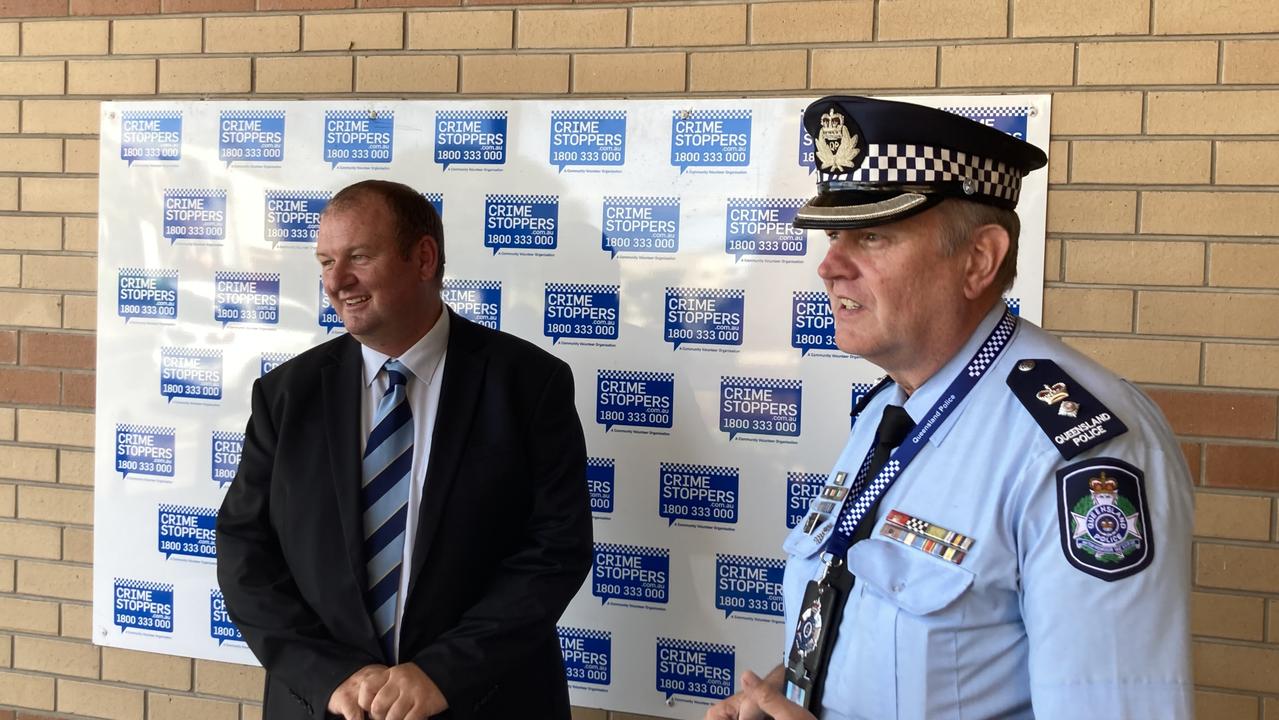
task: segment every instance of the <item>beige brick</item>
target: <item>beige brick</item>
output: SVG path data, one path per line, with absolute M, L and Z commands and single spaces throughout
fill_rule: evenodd
M 1266 692 L 1279 692 L 1279 649 L 1265 649 L 1234 644 L 1229 645 L 1205 642 L 1194 642 L 1194 676 L 1197 684 L 1219 688 Z
M 1244 540 L 1269 541 L 1271 534 L 1272 503 L 1270 498 L 1202 491 L 1195 494 L 1195 534 L 1209 537 Z
M 67 329 L 88 330 L 96 330 L 96 298 L 92 296 L 65 295 L 63 299 L 63 310 L 62 327 Z
M 1279 339 L 1279 294 L 1270 295 L 1253 293 L 1211 292 L 1140 291 L 1138 295 L 1138 316 L 1137 331 L 1144 334 L 1183 335 L 1219 337 Z
M 61 244 L 61 223 L 57 217 L 0 216 L 0 249 L 9 250 L 29 249 L 42 250 L 57 250 Z
M 1215 286 L 1266 288 L 1275 288 L 1279 282 L 1276 278 L 1275 269 L 1279 267 L 1279 245 L 1267 244 L 1223 243 L 1211 243 L 1210 248 L 1209 275 L 1209 284 Z
M 264 15 L 256 17 L 226 17 L 210 16 L 205 21 L 205 53 L 255 53 L 296 52 L 300 46 L 300 17 L 287 15 L 279 16 Z
M 159 62 L 159 92 L 164 93 L 196 93 L 200 94 L 247 93 L 252 89 L 252 60 L 248 58 L 161 58 Z
M 1071 181 L 1078 183 L 1158 184 L 1190 184 L 1210 182 L 1212 149 L 1210 141 L 1122 141 L 1118 140 L 1088 141 L 1073 142 L 1072 172 Z
M 16 571 L 16 591 L 24 594 L 73 600 L 92 601 L 92 571 L 90 567 L 26 560 L 18 560 Z
M 1279 698 L 1268 697 L 1262 699 L 1264 720 L 1279 720 Z M 1213 719 L 1200 717 L 1200 720 L 1211 720 Z
M 38 95 L 61 95 L 66 87 L 64 81 L 65 65 L 64 61 L 0 61 L 0 88 L 4 88 L 4 94 L 25 96 Z
M 526 55 L 472 55 L 463 57 L 461 67 L 461 89 L 462 93 L 515 94 L 565 93 L 568 89 L 569 56 L 565 55 Z
M 1195 717 L 1199 720 L 1238 720 L 1242 718 L 1252 719 L 1258 717 L 1259 709 L 1258 697 L 1248 696 L 1196 689 L 1195 696 Z
M 1027 44 L 967 45 L 941 47 L 941 87 L 1031 86 L 1072 85 L 1074 50 L 1072 45 L 1063 43 L 1035 43 Z
M 516 47 L 543 49 L 550 48 L 613 48 L 626 46 L 627 32 L 627 10 L 623 8 L 589 9 L 521 10 L 518 15 Z
M 0 440 L 16 440 L 16 410 L 12 408 L 0 408 Z
M 1126 290 L 1115 290 L 1068 288 L 1049 288 L 1044 291 L 1044 328 L 1057 331 L 1131 332 L 1132 326 L 1133 292 Z
M 54 678 L 0 670 L 0 697 L 6 705 L 43 710 L 54 710 Z
M 81 20 L 63 21 L 31 21 L 22 23 L 22 50 L 24 55 L 37 56 L 91 55 L 105 55 L 108 51 L 109 22 L 104 20 Z
M 728 52 L 694 52 L 689 55 L 689 89 L 694 92 L 717 91 L 751 91 L 801 89 L 806 86 L 807 56 L 805 50 L 774 50 L 770 51 Z
M 66 485 L 93 486 L 94 458 L 92 451 L 87 452 L 65 449 L 59 449 L 59 483 Z
M 61 135 L 73 134 L 98 135 L 100 126 L 99 100 L 24 100 L 22 104 L 22 133 L 57 134 Z
M 97 178 L 45 177 L 25 177 L 21 185 L 21 206 L 24 211 L 35 212 L 74 212 L 93 213 L 97 211 Z
M 49 634 L 57 634 L 59 625 L 59 607 L 57 602 L 0 596 L 0 626 L 6 629 Z M 21 663 L 25 658 L 19 657 L 19 668 L 37 669 Z
M 17 177 L 0 177 L 0 210 L 4 210 L 9 211 L 18 210 L 19 186 Z
M 62 530 L 62 559 L 70 562 L 93 563 L 93 533 L 91 529 L 67 527 Z
M 14 640 L 14 669 L 24 669 L 56 674 L 97 679 L 99 672 L 99 649 L 93 645 L 74 641 L 16 636 Z
M 1013 0 L 1013 35 L 1022 37 L 1096 36 L 1146 34 L 1149 27 L 1149 0 Z
M 11 644 L 12 640 L 11 636 L 0 634 L 0 668 L 11 668 L 12 664 L 12 648 Z
M 27 485 L 18 487 L 18 518 L 72 524 L 91 525 L 93 521 L 93 492 L 83 489 L 36 485 Z M 24 436 L 22 425 L 25 412 L 48 412 L 52 415 L 52 411 L 37 411 L 19 410 L 19 438 Z M 93 418 L 88 415 L 81 415 L 76 418 Z M 63 429 L 59 428 L 59 434 L 67 434 Z M 68 413 L 55 413 L 64 416 Z
M 574 56 L 572 85 L 574 93 L 644 93 L 681 92 L 685 89 L 686 73 L 686 61 L 684 53 L 605 53 L 601 54 L 583 54 Z
M 27 443 L 76 445 L 88 447 L 93 445 L 93 415 L 85 413 L 30 409 L 19 409 L 17 417 L 19 442 Z M 91 522 L 91 499 L 87 505 L 88 519 L 82 522 Z M 44 488 L 31 487 L 30 490 L 39 490 Z M 68 497 L 64 502 L 71 501 Z
M 1069 141 L 1050 141 L 1048 154 L 1049 160 L 1048 171 L 1050 184 L 1063 184 L 1069 181 Z
M 458 84 L 458 60 L 457 56 L 431 55 L 382 55 L 356 57 L 356 92 L 427 92 L 450 93 L 456 92 Z
M 1269 141 L 1220 141 L 1216 143 L 1217 162 L 1215 183 L 1225 185 L 1279 185 L 1279 142 Z
M 966 0 L 961 7 L 947 0 L 894 0 L 879 3 L 879 40 L 947 39 L 970 38 L 1001 38 L 1007 36 L 1007 3 L 1003 0 Z
M 61 636 L 85 640 L 90 640 L 92 636 L 92 605 L 78 604 L 62 602 L 61 607 Z
M 118 688 L 105 684 L 59 679 L 57 683 L 57 712 L 83 714 L 110 720 L 142 720 L 144 711 L 144 691 L 137 689 Z
M 198 717 L 204 720 L 239 720 L 239 703 L 148 692 L 148 720 L 187 720 Z
M 750 5 L 750 44 L 797 44 L 828 43 L 835 37 L 841 42 L 867 41 L 872 39 L 874 0 L 816 0 L 809 2 L 778 2 L 756 3 Z M 820 22 L 815 22 L 813 18 L 820 18 Z
M 73 173 L 97 173 L 99 169 L 98 143 L 96 140 L 66 139 L 63 144 L 64 172 Z
M 36 327 L 59 327 L 61 323 L 61 297 L 55 294 L 8 292 L 0 292 L 0 324 Z
M 1131 233 L 1135 231 L 1136 206 L 1136 193 L 1126 191 L 1065 190 L 1049 190 L 1047 207 L 1047 231 L 1052 232 L 1110 233 Z
M 1261 598 L 1217 593 L 1193 592 L 1191 608 L 1192 634 L 1220 638 L 1262 641 L 1265 616 L 1265 601 Z
M 1225 588 L 1236 590 L 1275 593 L 1279 588 L 1279 548 L 1223 545 L 1211 543 L 1199 543 L 1195 579 L 1198 584 L 1205 587 Z
M 0 287 L 17 287 L 20 285 L 21 266 L 21 260 L 20 256 L 14 255 L 0 255 Z
M 203 23 L 200 18 L 165 18 L 161 19 L 116 19 L 112 29 L 112 52 L 116 54 L 145 54 L 149 55 L 187 53 L 198 54 L 202 51 Z
M 1230 90 L 1226 91 L 1150 91 L 1148 101 L 1147 133 L 1152 135 L 1169 134 L 1265 135 L 1279 134 L 1279 90 Z
M 0 55 L 9 56 L 15 56 L 19 54 L 20 46 L 20 23 L 0 23 Z
M 1077 81 L 1078 85 L 1124 85 L 1216 84 L 1218 43 L 1206 41 L 1182 42 L 1147 42 L 1134 42 L 1080 43 Z
M 29 448 L 18 446 L 0 446 L 0 477 L 41 482 L 56 482 L 56 456 L 54 450 L 39 448 Z
M 1141 382 L 1195 385 L 1199 381 L 1199 342 L 1119 338 L 1064 337 L 1064 342 L 1089 356 L 1117 374 L 1134 382 Z M 1160 362 L 1151 362 L 1151 358 L 1158 358 Z
M 856 78 L 857 87 L 872 88 L 930 88 L 936 85 L 937 52 L 934 48 L 922 47 L 888 48 L 813 49 L 812 54 L 811 87 L 815 89 L 837 89 L 849 87 L 850 78 Z
M 269 57 L 256 59 L 256 90 L 260 93 L 336 93 L 350 92 L 352 84 L 352 57 Z
M 306 15 L 303 20 L 302 45 L 304 51 L 340 50 L 345 51 L 379 49 L 399 49 L 403 47 L 403 13 L 360 12 L 354 13 Z
M 241 720 L 262 720 L 262 710 L 261 705 L 257 705 L 241 704 Z
M 1154 34 L 1210 34 L 1279 32 L 1279 5 L 1270 0 L 1231 0 L 1227 2 L 1205 2 L 1201 0 L 1154 0 Z
M 195 662 L 195 691 L 199 693 L 255 701 L 259 701 L 262 695 L 264 674 L 260 668 L 198 659 Z
M 61 530 L 55 526 L 23 522 L 0 521 L 0 554 L 33 558 L 55 560 L 60 559 L 61 551 Z M 19 510 L 21 511 L 23 492 L 29 487 L 19 487 Z M 4 617 L 6 613 L 0 612 L 0 618 Z
M 15 561 L 11 559 L 0 559 L 0 592 L 13 593 L 16 588 L 16 576 Z M 2 491 L 4 486 L 0 485 L 0 504 L 3 504 L 3 493 Z
M 177 690 L 191 690 L 192 661 L 188 658 L 112 648 L 104 648 L 102 655 L 102 668 L 101 679 L 107 681 L 116 681 L 139 685 Z M 203 713 L 193 713 L 187 717 L 204 717 Z
M 634 7 L 632 11 L 631 45 L 638 47 L 730 45 L 740 45 L 746 42 L 746 4 L 710 5 Z
M 1176 242 L 1105 240 L 1067 240 L 1066 245 L 1066 280 L 1070 282 L 1106 284 L 1147 285 L 1201 285 L 1203 281 L 1204 244 L 1196 242 Z
M 1141 215 L 1141 232 L 1151 234 L 1179 234 L 1246 236 L 1272 236 L 1279 225 L 1279 193 L 1243 192 L 1197 192 L 1153 191 L 1143 193 Z
M 63 249 L 71 251 L 96 252 L 98 248 L 97 241 L 97 218 L 66 217 L 64 221 L 64 242 Z M 94 146 L 96 151 L 97 141 L 91 141 Z
M 0 102 L 0 132 L 7 133 L 16 133 L 20 131 L 20 101 L 16 100 L 4 100 Z
M 469 10 L 412 13 L 408 14 L 408 48 L 413 49 L 505 49 L 513 47 L 513 12 L 508 10 Z
M 1056 282 L 1062 280 L 1062 241 L 1057 239 L 1047 239 L 1045 242 L 1045 255 L 1044 280 L 1048 282 Z
M 1205 384 L 1214 386 L 1265 389 L 1279 389 L 1279 347 L 1249 344 L 1207 343 L 1204 348 Z
M 1273 60 L 1279 55 L 1279 41 L 1269 40 L 1261 41 L 1227 41 L 1223 43 L 1223 81 L 1228 84 L 1274 84 L 1279 83 L 1279 64 Z
M 67 60 L 67 94 L 131 95 L 146 95 L 156 93 L 156 61 L 152 59 L 132 59 L 128 60 Z
M 1268 620 L 1267 624 L 1268 630 L 1267 637 L 1267 641 L 1273 643 L 1279 642 L 1279 600 L 1272 599 L 1268 601 Z
M 97 284 L 97 263 L 94 257 L 27 255 L 23 259 L 23 287 L 31 289 L 94 290 Z

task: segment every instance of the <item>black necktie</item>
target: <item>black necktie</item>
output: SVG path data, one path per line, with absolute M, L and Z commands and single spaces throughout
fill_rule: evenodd
M 915 422 L 903 407 L 889 404 L 885 407 L 881 420 L 876 432 L 876 442 L 868 475 L 868 480 L 873 480 L 887 462 L 893 450 L 901 444 L 914 426 Z

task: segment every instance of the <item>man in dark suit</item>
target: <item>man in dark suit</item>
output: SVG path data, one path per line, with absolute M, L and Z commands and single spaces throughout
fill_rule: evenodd
M 332 199 L 322 217 L 316 246 L 325 291 L 349 333 L 309 350 L 256 381 L 240 467 L 218 514 L 218 576 L 230 615 L 267 671 L 264 716 L 269 720 L 316 718 L 415 720 L 422 718 L 569 718 L 570 712 L 555 623 L 583 580 L 591 559 L 591 522 L 584 476 L 585 450 L 569 366 L 529 343 L 472 323 L 443 306 L 440 294 L 444 252 L 441 220 L 422 195 L 398 183 L 367 181 L 346 188 Z

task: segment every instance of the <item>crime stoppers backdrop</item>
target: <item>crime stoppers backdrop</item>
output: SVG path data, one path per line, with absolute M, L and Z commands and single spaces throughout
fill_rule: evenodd
M 239 663 L 255 662 L 226 613 L 215 578 L 214 517 L 239 460 L 252 382 L 301 351 L 344 331 L 322 292 L 314 252 L 318 216 L 335 190 L 367 177 L 404 181 L 424 194 L 444 216 L 447 259 L 444 297 L 457 313 L 533 341 L 572 364 L 590 459 L 587 473 L 597 538 L 593 570 L 559 624 L 574 704 L 677 718 L 700 718 L 706 706 L 733 691 L 741 671 L 770 668 L 783 656 L 780 541 L 804 512 L 846 439 L 850 406 L 880 375 L 874 366 L 835 349 L 831 313 L 815 270 L 828 244 L 822 233 L 794 230 L 789 221 L 814 190 L 812 143 L 799 122 L 808 98 L 580 101 L 103 103 L 101 135 L 94 633 L 98 644 Z M 1020 208 L 1023 225 L 1018 281 L 1007 300 L 1016 313 L 1040 320 L 1047 171 L 1026 178 Z M 912 98 L 977 119 L 1048 149 L 1048 96 Z

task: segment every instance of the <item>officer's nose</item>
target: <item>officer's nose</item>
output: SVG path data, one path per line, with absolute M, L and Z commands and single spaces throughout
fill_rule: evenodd
M 852 255 L 853 246 L 852 240 L 847 237 L 849 231 L 842 230 L 833 232 L 828 236 L 829 244 L 823 259 L 818 268 L 818 276 L 825 281 L 830 281 L 849 278 L 857 274 L 856 264 Z

